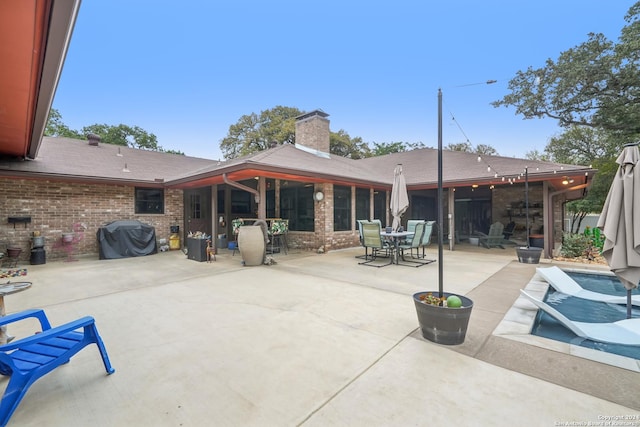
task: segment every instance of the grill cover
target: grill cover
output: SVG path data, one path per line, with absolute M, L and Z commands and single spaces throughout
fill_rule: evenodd
M 97 238 L 99 250 L 99 259 L 116 259 L 130 257 L 144 256 L 157 253 L 157 248 L 155 228 L 135 220 L 122 220 L 112 222 L 98 229 L 97 234 Z

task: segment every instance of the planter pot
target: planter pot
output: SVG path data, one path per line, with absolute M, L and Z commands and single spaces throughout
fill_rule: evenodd
M 7 252 L 7 256 L 10 258 L 17 258 L 21 254 L 22 250 L 21 248 L 12 247 L 8 247 L 6 250 Z
M 468 324 L 473 306 L 473 301 L 463 296 L 455 294 L 462 300 L 462 307 L 458 308 L 444 307 L 421 303 L 420 296 L 430 293 L 437 295 L 438 291 L 431 292 L 420 292 L 413 295 L 414 302 L 421 331 L 424 338 L 435 343 L 447 345 L 453 345 L 462 344 L 465 339 Z M 447 297 L 454 294 L 444 292 L 443 295 Z
M 523 263 L 534 264 L 538 264 L 542 253 L 543 249 L 538 247 L 517 247 L 516 250 L 519 262 Z
M 238 247 L 245 265 L 248 266 L 253 266 L 262 265 L 264 261 L 266 251 L 265 238 L 261 227 L 251 226 L 243 226 L 245 227 L 240 227 L 238 235 Z
M 544 235 L 540 234 L 533 234 L 529 236 L 529 246 L 532 247 L 540 248 L 544 248 Z

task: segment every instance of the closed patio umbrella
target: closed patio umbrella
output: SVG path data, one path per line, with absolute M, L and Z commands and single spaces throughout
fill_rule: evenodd
M 640 159 L 640 151 L 637 143 L 625 145 L 622 152 L 616 160 L 619 166 L 604 204 L 603 210 L 596 226 L 603 231 L 605 238 L 603 249 L 603 255 L 607 261 L 611 270 L 619 279 L 627 290 L 627 318 L 631 318 L 631 290 L 638 287 L 640 280 L 640 171 L 638 167 Z
M 394 178 L 391 195 L 390 207 L 393 218 L 392 229 L 397 230 L 401 223 L 401 217 L 406 211 L 409 205 L 408 195 L 406 185 L 406 181 L 403 172 L 402 165 L 398 164 L 395 168 L 394 173 Z

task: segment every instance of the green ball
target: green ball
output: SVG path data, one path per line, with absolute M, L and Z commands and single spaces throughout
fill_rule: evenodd
M 450 295 L 447 299 L 447 307 L 458 308 L 462 307 L 462 301 L 458 296 L 454 295 Z

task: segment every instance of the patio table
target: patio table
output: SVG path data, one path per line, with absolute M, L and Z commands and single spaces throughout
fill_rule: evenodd
M 0 284 L 0 316 L 5 316 L 6 314 L 4 300 L 4 296 L 19 292 L 26 290 L 31 287 L 31 282 L 8 282 L 4 284 Z M 10 341 L 14 338 L 7 335 L 6 330 L 6 326 L 0 326 L 0 345 L 3 345 Z
M 381 237 L 392 242 L 393 246 L 393 252 L 391 259 L 392 263 L 399 264 L 399 242 L 402 240 L 412 236 L 416 233 L 412 232 L 406 231 L 401 232 L 393 231 L 391 232 L 381 231 Z

